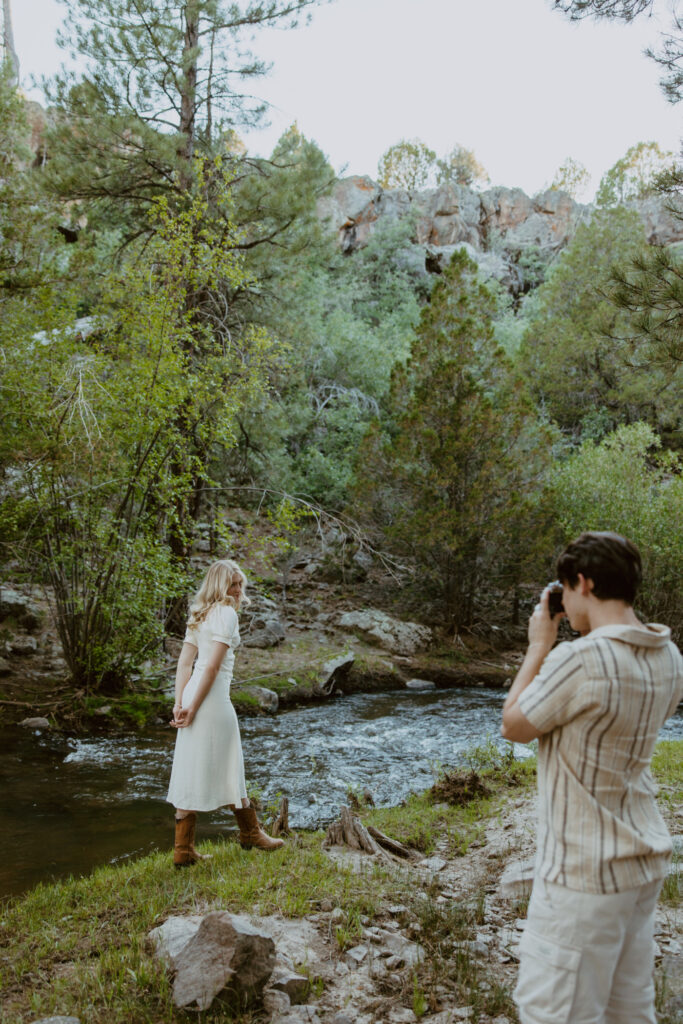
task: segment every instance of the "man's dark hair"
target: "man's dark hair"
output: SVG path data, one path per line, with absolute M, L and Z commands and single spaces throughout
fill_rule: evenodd
M 585 532 L 566 547 L 557 562 L 557 579 L 573 588 L 577 585 L 579 573 L 593 581 L 593 594 L 601 600 L 617 599 L 632 605 L 642 578 L 642 566 L 640 553 L 637 547 L 625 537 L 611 532 Z

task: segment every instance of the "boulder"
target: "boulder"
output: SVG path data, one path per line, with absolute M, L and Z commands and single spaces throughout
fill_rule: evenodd
M 317 692 L 328 696 L 332 694 L 339 683 L 345 679 L 353 665 L 355 661 L 355 654 L 348 652 L 338 657 L 327 662 L 323 665 L 315 687 Z
M 152 952 L 169 968 L 174 970 L 176 957 L 196 934 L 202 921 L 202 915 L 191 915 L 187 916 L 173 916 L 169 918 L 161 925 L 154 929 L 148 934 L 147 943 Z
M 428 646 L 432 639 L 432 631 L 427 627 L 414 623 L 397 620 L 383 612 L 375 609 L 365 611 L 343 613 L 338 620 L 338 624 L 342 629 L 357 630 L 389 651 L 401 655 L 411 655 Z
M 411 690 L 422 691 L 435 690 L 435 684 L 433 681 L 414 678 L 406 681 L 406 688 Z
M 266 611 L 263 615 L 254 616 L 250 622 L 249 629 L 243 642 L 245 647 L 269 648 L 277 645 L 285 639 L 286 632 L 284 624 L 276 613 Z
M 39 627 L 44 617 L 42 610 L 35 603 L 31 598 L 24 595 L 13 589 L 6 587 L 0 587 L 0 621 L 10 617 L 27 630 L 33 630 Z
M 32 636 L 16 636 L 9 642 L 10 649 L 13 654 L 21 656 L 29 656 L 37 652 L 38 646 L 37 639 Z
M 272 938 L 252 926 L 245 918 L 221 910 L 208 914 L 203 918 L 195 934 L 173 959 L 176 972 L 173 988 L 173 1002 L 182 1009 L 196 1003 L 200 1010 L 206 1010 L 217 996 L 233 997 L 241 1003 L 258 999 L 272 972 L 275 961 L 275 945 Z
M 44 717 L 32 717 L 22 720 L 19 724 L 23 727 L 33 729 L 46 729 L 50 728 L 50 723 L 48 719 Z
M 277 712 L 279 705 L 279 698 L 276 692 L 264 687 L 256 686 L 249 686 L 244 688 L 239 691 L 244 694 L 252 696 L 257 699 L 260 709 L 267 713 L 273 713 Z

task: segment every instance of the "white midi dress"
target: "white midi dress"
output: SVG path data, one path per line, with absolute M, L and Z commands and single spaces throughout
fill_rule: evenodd
M 198 651 L 192 674 L 182 694 L 182 708 L 191 703 L 209 659 L 214 640 L 229 645 L 213 684 L 190 726 L 178 729 L 167 801 L 184 810 L 207 811 L 230 804 L 240 807 L 247 795 L 240 735 L 236 714 L 230 699 L 230 687 L 234 663 L 234 652 L 240 641 L 237 615 L 233 607 L 215 604 L 197 628 L 186 631 L 185 642 L 195 645 Z

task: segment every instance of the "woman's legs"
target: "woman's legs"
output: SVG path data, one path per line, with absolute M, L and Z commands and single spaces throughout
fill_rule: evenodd
M 194 847 L 196 820 L 196 812 L 176 807 L 175 821 L 174 866 L 178 868 L 190 866 L 198 861 L 211 859 L 209 855 L 199 854 Z

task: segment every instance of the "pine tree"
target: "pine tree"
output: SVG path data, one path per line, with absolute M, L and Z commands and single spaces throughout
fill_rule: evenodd
M 358 471 L 360 498 L 392 543 L 415 559 L 420 587 L 437 598 L 445 622 L 453 629 L 472 621 L 483 591 L 516 583 L 542 532 L 539 493 L 549 461 L 549 436 L 540 426 L 521 379 L 514 373 L 493 337 L 496 298 L 478 279 L 476 266 L 463 252 L 456 252 L 447 272 L 434 288 L 430 304 L 424 309 L 408 363 L 393 373 L 390 404 L 395 416 L 392 428 L 383 437 L 377 425 L 366 440 Z
M 246 93 L 247 85 L 266 72 L 267 66 L 250 52 L 247 43 L 258 27 L 296 24 L 297 18 L 321 0 L 271 0 L 238 4 L 220 0 L 121 0 L 70 0 L 67 21 L 59 43 L 86 63 L 86 72 L 62 73 L 47 90 L 57 115 L 50 144 L 51 154 L 49 173 L 52 186 L 63 199 L 87 204 L 87 214 L 115 227 L 125 241 L 150 233 L 148 211 L 156 199 L 163 196 L 173 203 L 187 202 L 194 183 L 193 158 L 223 156 L 233 161 L 235 183 L 255 167 L 234 144 L 238 129 L 260 122 L 265 107 Z

